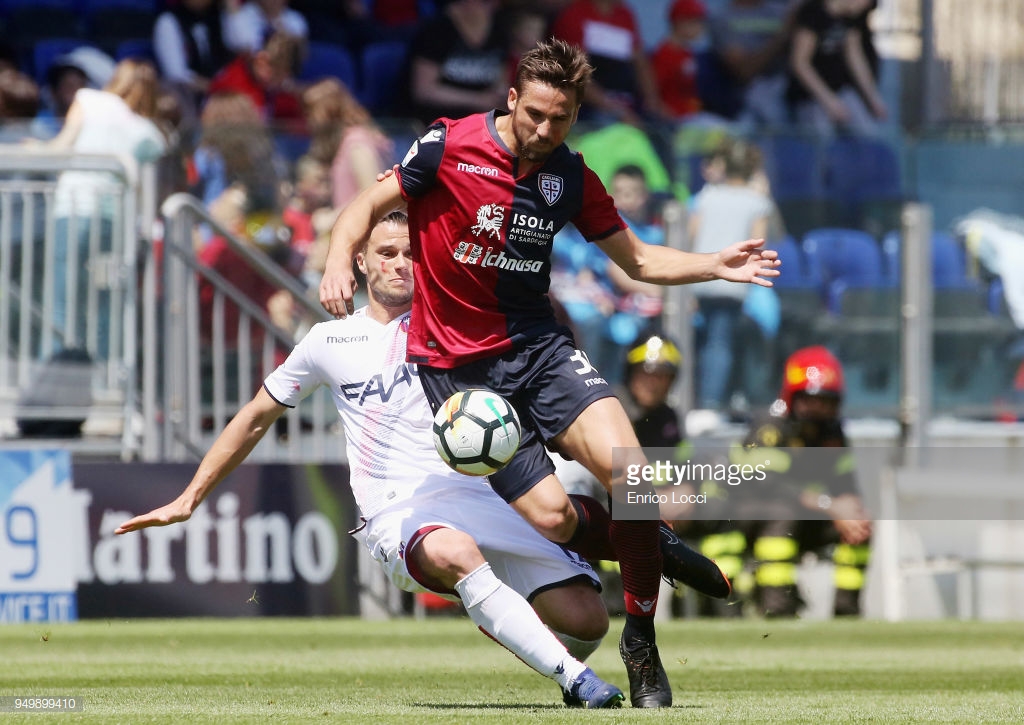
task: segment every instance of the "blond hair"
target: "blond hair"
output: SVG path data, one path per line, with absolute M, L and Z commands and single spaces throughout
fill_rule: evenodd
M 325 78 L 308 87 L 301 96 L 307 121 L 312 138 L 309 154 L 323 163 L 330 164 L 336 155 L 342 137 L 347 129 L 354 126 L 366 126 L 375 128 L 371 114 L 345 85 L 336 78 Z
M 155 68 L 150 62 L 126 58 L 118 63 L 114 70 L 113 75 L 103 90 L 121 97 L 133 112 L 148 119 L 154 119 L 157 115 L 157 101 L 159 93 L 159 78 Z

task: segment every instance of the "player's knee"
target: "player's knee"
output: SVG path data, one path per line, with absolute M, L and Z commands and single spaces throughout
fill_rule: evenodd
M 542 621 L 552 629 L 579 640 L 594 641 L 601 639 L 607 634 L 609 627 L 609 619 L 607 609 L 598 592 L 588 584 L 575 583 L 570 585 L 545 591 L 533 600 L 533 605 Z
M 474 539 L 464 532 L 446 528 L 434 530 L 423 538 L 413 553 L 416 563 L 425 574 L 443 582 L 450 587 L 486 562 Z
M 604 602 L 596 591 L 591 591 L 588 596 L 578 598 L 575 615 L 576 621 L 572 631 L 566 632 L 572 636 L 582 640 L 599 640 L 607 634 L 609 627 L 609 620 L 607 608 Z
M 571 540 L 578 524 L 575 512 L 570 505 L 562 509 L 544 511 L 536 514 L 531 520 L 532 525 L 547 539 L 557 543 L 565 543 Z

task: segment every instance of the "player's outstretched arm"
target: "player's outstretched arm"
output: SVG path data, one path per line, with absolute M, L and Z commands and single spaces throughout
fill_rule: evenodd
M 345 318 L 354 311 L 353 297 L 356 287 L 353 259 L 378 221 L 389 213 L 404 205 L 397 176 L 393 174 L 362 191 L 340 214 L 332 229 L 325 269 L 320 286 L 320 302 L 326 311 L 337 318 Z
M 669 247 L 649 244 L 642 241 L 628 228 L 595 243 L 634 280 L 663 285 L 685 284 L 721 279 L 735 282 L 752 283 L 768 287 L 773 285 L 771 278 L 779 276 L 780 261 L 776 251 L 763 248 L 764 239 L 753 239 L 735 243 L 715 253 L 698 253 L 686 252 Z
M 209 493 L 233 470 L 242 462 L 286 408 L 277 402 L 261 387 L 254 398 L 241 409 L 223 430 L 202 460 L 193 479 L 179 497 L 172 502 L 147 513 L 135 517 L 123 523 L 114 531 L 117 535 L 153 526 L 163 526 L 187 520 Z

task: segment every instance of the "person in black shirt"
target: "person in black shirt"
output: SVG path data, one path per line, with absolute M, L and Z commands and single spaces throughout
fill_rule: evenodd
M 437 4 L 443 9 L 436 17 L 422 25 L 412 42 L 410 53 L 409 90 L 412 114 L 426 125 L 441 117 L 458 118 L 504 105 L 508 89 L 508 40 L 504 31 L 495 21 L 498 3 L 491 0 L 446 0 Z
M 790 76 L 787 99 L 794 111 L 798 122 L 821 136 L 832 136 L 839 128 L 858 135 L 878 135 L 878 122 L 886 120 L 887 109 L 878 89 L 869 59 L 865 53 L 862 33 L 867 24 L 863 0 L 808 0 L 797 12 L 790 53 Z

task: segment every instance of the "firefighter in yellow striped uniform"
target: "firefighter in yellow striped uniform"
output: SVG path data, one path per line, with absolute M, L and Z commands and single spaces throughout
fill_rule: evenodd
M 701 539 L 702 553 L 713 559 L 734 582 L 748 561 L 753 563 L 755 605 L 766 616 L 797 616 L 801 606 L 797 577 L 799 559 L 804 552 L 830 550 L 834 568 L 835 597 L 834 612 L 839 617 L 860 615 L 860 602 L 870 550 L 871 523 L 856 486 L 854 461 L 839 417 L 845 381 L 840 363 L 825 347 L 817 346 L 797 350 L 785 363 L 782 391 L 766 417 L 753 423 L 743 446 L 734 446 L 729 456 L 731 463 L 765 466 L 767 477 L 761 485 L 745 484 L 727 492 L 704 490 L 710 496 L 726 492 L 735 520 Z

